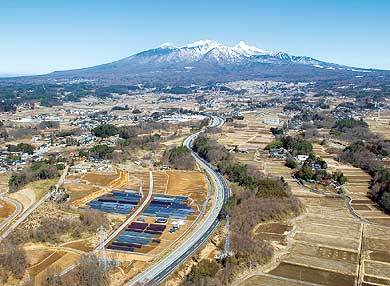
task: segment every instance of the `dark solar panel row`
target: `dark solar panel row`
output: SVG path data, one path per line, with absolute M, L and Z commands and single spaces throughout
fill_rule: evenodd
M 142 222 L 132 222 L 125 230 L 120 233 L 120 235 L 106 248 L 110 249 L 122 251 L 132 252 L 136 251 L 143 246 L 147 246 L 153 243 L 160 243 L 159 237 L 166 228 L 166 225 L 156 224 L 150 224 Z

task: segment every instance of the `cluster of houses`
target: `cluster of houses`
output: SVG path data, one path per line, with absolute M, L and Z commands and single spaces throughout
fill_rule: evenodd
M 7 147 L 0 148 L 0 173 L 21 171 L 25 166 L 27 164 L 31 162 L 42 161 L 45 154 L 49 151 L 49 147 L 45 144 L 34 150 L 33 154 L 30 154 L 21 152 L 9 151 Z
M 10 121 L 14 123 L 25 124 L 37 124 L 43 122 L 60 122 L 61 120 L 59 116 L 58 115 L 42 114 L 35 114 L 37 115 L 33 115 L 25 117 L 16 117 L 10 120 Z
M 111 162 L 107 160 L 102 160 L 99 162 L 85 161 L 81 161 L 74 165 L 70 167 L 70 172 L 72 173 L 83 174 L 91 172 L 106 172 L 110 173 L 115 171 L 112 166 Z
M 270 149 L 269 152 L 270 157 L 278 159 L 286 159 L 287 155 L 287 153 L 285 149 L 283 148 L 272 148 L 274 149 Z M 309 155 L 303 155 L 299 154 L 294 157 L 294 158 L 297 163 L 301 166 L 309 157 Z M 311 166 L 313 171 L 315 170 L 319 170 L 322 168 L 321 165 L 315 162 L 313 162 Z

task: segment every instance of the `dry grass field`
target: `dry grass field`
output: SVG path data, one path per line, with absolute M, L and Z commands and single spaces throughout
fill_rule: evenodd
M 167 171 L 166 173 L 169 179 L 167 186 L 167 194 L 174 195 L 187 195 L 190 199 L 192 204 L 197 207 L 203 204 L 205 200 L 207 193 L 207 183 L 204 174 L 196 171 Z
M 381 134 L 384 138 L 389 140 L 390 138 L 390 111 L 384 111 L 384 110 L 379 113 L 379 119 L 378 117 L 378 113 L 376 112 L 370 113 L 365 119 L 365 121 L 369 124 L 369 128 L 375 133 L 377 133 Z
M 70 183 L 65 183 L 64 186 L 66 189 L 70 197 L 68 201 L 72 204 L 87 196 L 99 191 L 101 188 L 94 186 L 84 184 Z
M 170 179 L 169 174 L 168 176 L 167 172 L 161 171 L 154 171 L 153 174 L 153 179 L 154 183 L 153 188 L 153 193 L 157 193 L 166 194 L 168 193 L 168 186 Z
M 95 173 L 86 173 L 82 178 L 82 180 L 84 180 L 88 182 L 90 184 L 105 187 L 109 185 L 115 180 L 118 178 L 118 174 L 113 174 Z
M 8 190 L 8 180 L 9 178 L 7 174 L 6 173 L 2 173 L 1 175 L 0 173 L 0 193 L 6 193 Z
M 278 112 L 270 110 L 265 110 L 261 112 L 256 112 L 244 113 L 244 119 L 242 120 L 236 121 L 238 125 L 236 127 L 233 125 L 227 124 L 223 126 L 223 133 L 218 135 L 218 141 L 223 144 L 229 149 L 233 148 L 237 146 L 241 150 L 254 151 L 259 148 L 263 149 L 266 145 L 274 139 L 273 135 L 269 131 L 273 125 L 266 124 L 265 121 L 270 120 L 276 120 L 278 117 Z
M 16 209 L 14 205 L 7 202 L 3 200 L 0 200 L 0 221 L 10 216 L 15 210 Z
M 33 277 L 34 285 L 42 285 L 42 283 L 47 276 L 47 275 L 50 270 L 57 271 L 61 272 L 74 265 L 80 259 L 80 255 L 78 254 L 67 252 L 56 251 L 38 266 L 39 267 L 34 269 L 35 273 L 30 270 L 30 275 Z
M 51 187 L 55 185 L 58 181 L 58 178 L 52 178 L 54 179 L 41 180 L 32 182 L 26 185 L 25 188 L 28 189 L 33 190 L 35 194 L 36 199 L 38 200 L 44 196 L 45 194 L 49 192 L 50 188 Z
M 28 209 L 36 200 L 36 196 L 34 191 L 33 190 L 24 188 L 24 189 L 18 191 L 10 194 L 9 197 L 18 201 L 22 204 L 24 210 Z
M 129 174 L 129 178 L 128 182 L 121 188 L 135 190 L 139 190 L 140 184 L 142 184 L 142 189 L 147 191 L 149 188 L 149 173 L 145 171 L 146 172 L 133 172 Z

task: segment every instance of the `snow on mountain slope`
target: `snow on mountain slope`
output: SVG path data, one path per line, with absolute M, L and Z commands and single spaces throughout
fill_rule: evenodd
M 144 51 L 114 62 L 78 70 L 62 71 L 55 72 L 46 76 L 55 79 L 79 78 L 121 83 L 126 82 L 137 83 L 146 81 L 155 82 L 193 83 L 206 82 L 220 82 L 232 80 L 257 79 L 290 80 L 308 80 L 352 78 L 362 73 L 376 75 L 372 70 L 354 68 L 322 61 L 306 56 L 297 56 L 282 52 L 265 50 L 249 45 L 242 41 L 235 45 L 230 46 L 211 40 L 201 40 L 185 45 L 179 46 L 169 43 L 165 43 L 158 47 Z
M 124 62 L 143 65 L 148 64 L 158 65 L 165 64 L 214 64 L 225 65 L 243 64 L 252 62 L 261 63 L 286 64 L 299 64 L 310 65 L 314 67 L 321 65 L 327 68 L 344 68 L 341 66 L 322 62 L 309 57 L 294 56 L 283 52 L 278 52 L 265 50 L 249 45 L 242 41 L 234 46 L 228 46 L 212 40 L 201 40 L 180 47 L 166 43 L 157 48 L 138 53 L 123 60 L 118 61 L 118 63 Z

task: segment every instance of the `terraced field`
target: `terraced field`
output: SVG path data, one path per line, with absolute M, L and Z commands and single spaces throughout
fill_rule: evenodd
M 349 208 L 347 200 L 335 194 L 331 196 L 313 192 L 308 188 L 297 183 L 291 176 L 291 170 L 283 165 L 285 161 L 269 158 L 268 154 L 259 149 L 247 154 L 237 154 L 236 156 L 241 162 L 254 163 L 266 173 L 284 177 L 289 184 L 293 192 L 301 201 L 305 209 L 304 213 L 297 218 L 287 223 L 272 223 L 259 226 L 253 231 L 256 237 L 274 242 L 278 242 L 275 254 L 275 258 L 271 263 L 260 268 L 249 272 L 244 277 L 240 277 L 234 285 L 248 286 L 257 285 L 280 286 L 326 285 L 330 286 L 377 285 L 390 285 L 390 243 L 388 239 L 390 232 L 389 223 L 390 217 L 382 212 L 367 196 L 370 180 L 370 176 L 357 168 L 337 162 L 334 155 L 326 153 L 324 148 L 319 145 L 314 145 L 314 151 L 326 160 L 331 170 L 340 170 L 347 176 L 348 182 L 344 188 L 352 200 Z M 226 134 L 231 142 L 242 140 L 241 135 L 236 136 L 234 131 Z M 258 144 L 259 148 L 273 139 L 269 136 L 265 136 L 262 144 Z M 240 134 L 246 133 L 247 129 L 243 128 Z M 259 132 L 270 133 L 263 128 Z
M 390 237 L 390 228 L 376 225 L 369 225 L 364 226 L 364 242 L 362 252 L 362 277 L 363 285 L 390 285 L 390 242 L 388 238 Z
M 337 162 L 328 156 L 323 156 L 329 165 L 336 169 L 342 171 L 348 180 L 345 190 L 351 199 L 351 207 L 354 212 L 363 219 L 362 228 L 361 263 L 360 269 L 359 282 L 363 285 L 390 285 L 390 242 L 387 240 L 390 235 L 390 215 L 384 213 L 375 202 L 372 201 L 367 195 L 369 191 L 369 186 L 371 177 L 359 168 Z M 321 148 L 316 147 L 321 154 L 329 155 Z
M 369 127 L 374 133 L 378 133 L 382 135 L 385 139 L 390 139 L 390 111 L 388 111 L 382 110 L 379 114 L 376 112 L 369 114 L 365 120 L 369 125 Z
M 284 167 L 282 161 L 264 158 L 264 166 L 266 171 L 275 175 L 282 175 L 289 183 L 293 192 L 300 200 L 305 208 L 304 214 L 291 222 L 294 227 L 278 227 L 280 233 L 283 229 L 282 237 L 286 246 L 282 251 L 286 252 L 274 264 L 264 268 L 264 270 L 253 274 L 239 285 L 310 285 L 325 285 L 336 286 L 353 285 L 357 277 L 359 262 L 359 250 L 361 243 L 361 223 L 349 213 L 342 198 L 328 197 L 313 193 L 292 180 L 290 174 L 290 169 Z M 260 236 L 258 238 L 276 240 L 277 236 Z M 286 232 L 290 231 L 290 236 L 286 238 Z
M 227 125 L 223 126 L 224 132 L 218 137 L 218 141 L 226 146 L 228 149 L 231 148 L 237 147 L 242 150 L 254 151 L 258 148 L 263 148 L 270 142 L 274 139 L 273 135 L 269 131 L 271 125 L 265 124 L 264 121 L 268 119 L 277 119 L 276 111 L 266 110 L 260 113 L 256 112 L 246 113 L 243 121 L 237 121 L 238 124 L 245 126 L 246 127 L 235 127 Z

